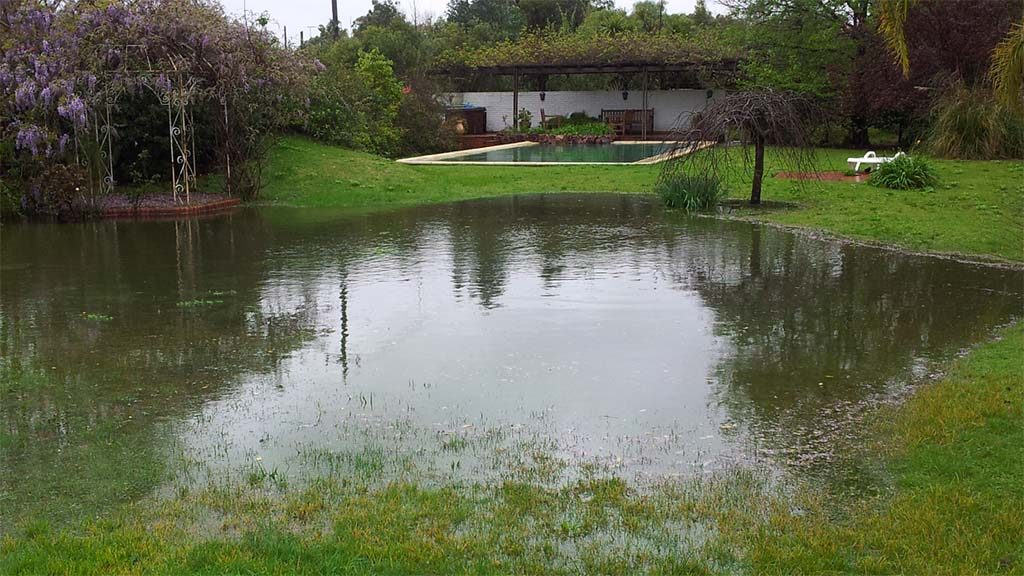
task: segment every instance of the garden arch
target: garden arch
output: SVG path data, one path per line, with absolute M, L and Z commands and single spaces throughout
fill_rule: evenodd
M 196 185 L 195 148 L 195 135 L 192 109 L 198 98 L 204 94 L 199 81 L 193 76 L 173 67 L 163 68 L 152 66 L 145 46 L 127 45 L 121 56 L 122 65 L 118 71 L 105 74 L 93 101 L 93 136 L 98 157 L 90 158 L 88 153 L 82 154 L 83 146 L 77 128 L 75 132 L 76 155 L 79 163 L 88 167 L 93 180 L 90 184 L 103 194 L 112 193 L 116 185 L 113 154 L 113 139 L 115 135 L 112 119 L 119 100 L 124 94 L 141 87 L 155 95 L 162 106 L 166 107 L 172 192 L 174 204 L 189 204 Z M 133 52 L 146 64 L 144 68 L 130 68 L 126 63 Z M 228 106 L 224 100 L 225 113 Z

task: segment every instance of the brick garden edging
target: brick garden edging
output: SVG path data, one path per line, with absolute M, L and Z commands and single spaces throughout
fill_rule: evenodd
M 241 204 L 241 200 L 237 198 L 224 198 L 207 203 L 172 206 L 120 206 L 103 209 L 98 215 L 102 218 L 150 218 L 177 217 L 199 215 L 225 211 Z

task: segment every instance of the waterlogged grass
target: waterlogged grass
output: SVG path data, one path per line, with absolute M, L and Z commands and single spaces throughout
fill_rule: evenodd
M 142 500 L 101 518 L 63 529 L 37 520 L 0 539 L 0 574 L 182 574 L 267 573 L 310 574 L 504 573 L 701 574 L 1006 574 L 1024 572 L 1020 527 L 1024 524 L 1024 424 L 1024 385 L 1021 372 L 1024 326 L 1017 325 L 955 364 L 943 380 L 922 387 L 905 403 L 876 413 L 877 450 L 893 475 L 892 489 L 843 503 L 818 488 L 779 483 L 750 467 L 711 475 L 643 484 L 618 478 L 607 469 L 583 466 L 566 482 L 566 462 L 545 455 L 544 445 L 526 445 L 503 458 L 503 475 L 495 481 L 469 484 L 452 481 L 438 484 L 416 481 L 414 461 L 378 447 L 343 452 L 311 451 L 302 456 L 309 465 L 335 471 L 299 484 L 256 462 L 234 482 L 216 481 L 193 487 L 182 484 L 171 498 Z M 474 440 L 453 434 L 438 439 L 444 450 L 467 451 Z M 386 482 L 376 480 L 385 468 L 406 467 L 414 477 Z
M 770 529 L 749 548 L 753 563 L 761 572 L 822 572 L 836 562 L 843 572 L 879 574 L 1024 574 L 1024 540 L 1020 539 L 1024 518 L 1024 385 L 1024 324 L 1003 331 L 999 340 L 980 347 L 955 365 L 943 380 L 920 389 L 902 406 L 882 410 L 876 417 L 881 433 L 880 448 L 896 480 L 891 493 L 853 504 L 848 521 L 832 523 L 821 513 L 807 516 L 780 515 L 772 519 Z
M 886 190 L 863 183 L 841 182 L 801 182 L 766 177 L 762 198 L 769 201 L 785 201 L 800 204 L 796 210 L 740 211 L 739 216 L 793 226 L 826 230 L 837 235 L 892 244 L 919 251 L 967 254 L 1017 262 L 1024 262 L 1024 163 L 1012 161 L 933 161 L 939 184 L 923 190 Z M 286 137 L 272 152 L 262 199 L 275 204 L 369 210 L 515 194 L 555 192 L 595 192 L 652 193 L 660 170 L 658 165 L 523 167 L 485 166 L 408 166 L 371 155 L 319 144 L 296 137 Z M 821 170 L 844 171 L 847 157 L 863 155 L 863 150 L 820 150 L 817 161 Z M 739 199 L 749 197 L 749 179 L 738 174 L 723 183 L 729 197 Z M 766 171 L 769 175 L 784 168 L 769 150 Z
M 216 299 L 192 299 L 194 300 L 180 301 L 175 305 L 180 308 L 199 308 L 219 305 L 224 303 L 224 300 Z

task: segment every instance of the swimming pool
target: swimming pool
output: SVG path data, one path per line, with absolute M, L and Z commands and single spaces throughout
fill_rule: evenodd
M 523 142 L 402 159 L 398 162 L 413 164 L 461 164 L 484 165 L 536 165 L 583 164 L 617 165 L 657 163 L 687 152 L 679 148 L 674 141 L 620 141 L 607 144 L 543 144 L 535 142 Z

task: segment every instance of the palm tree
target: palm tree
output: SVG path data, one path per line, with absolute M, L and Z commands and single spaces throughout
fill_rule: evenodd
M 992 62 L 990 70 L 994 90 L 999 100 L 1009 105 L 1017 107 L 1021 106 L 1024 99 L 1024 47 L 1024 23 L 1012 24 L 1009 35 L 992 51 Z
M 1003 41 L 993 49 L 990 76 L 997 97 L 1005 104 L 1016 107 L 1020 106 L 1024 97 L 1024 42 L 1024 23 L 1014 23 Z M 879 0 L 879 31 L 895 57 L 905 76 L 909 75 L 910 66 L 909 53 L 905 32 L 910 8 L 921 0 Z

